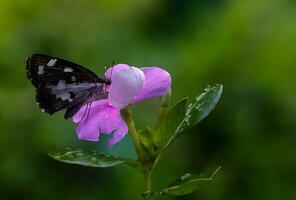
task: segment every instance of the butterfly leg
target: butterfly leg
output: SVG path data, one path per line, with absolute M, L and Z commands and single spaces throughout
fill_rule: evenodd
M 87 123 L 90 112 L 92 104 L 93 101 L 92 100 L 89 104 L 89 106 L 87 112 L 85 124 Z
M 82 117 L 78 123 L 79 125 L 82 120 L 83 120 L 87 113 L 89 108 L 89 103 L 87 103 L 86 106 L 84 113 Z

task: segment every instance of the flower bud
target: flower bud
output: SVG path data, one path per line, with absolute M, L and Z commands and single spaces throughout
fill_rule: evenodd
M 171 92 L 172 94 L 171 89 L 172 88 L 168 89 L 168 90 L 165 95 L 162 96 L 162 102 L 161 100 L 162 107 L 167 108 L 169 106 L 171 98 Z

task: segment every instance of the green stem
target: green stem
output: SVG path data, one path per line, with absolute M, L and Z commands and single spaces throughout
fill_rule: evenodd
M 133 143 L 135 147 L 138 158 L 140 161 L 144 158 L 144 153 L 141 147 L 140 140 L 139 142 L 139 137 L 135 127 L 132 115 L 132 111 L 127 107 L 121 110 L 121 112 L 122 116 L 124 119 L 128 127 L 129 132 L 132 138 Z
M 145 153 L 140 143 L 139 135 L 138 134 L 136 130 L 132 115 L 132 111 L 127 107 L 125 108 L 121 110 L 121 114 L 128 127 L 129 132 L 132 138 L 133 143 L 138 157 L 138 161 L 140 162 L 141 167 L 140 171 L 144 176 L 145 191 L 150 191 L 151 189 L 151 176 L 152 172 L 156 165 L 159 159 L 159 155 L 154 162 L 149 161 L 145 156 Z M 159 121 L 163 120 L 167 114 L 168 110 L 169 112 L 169 107 L 171 95 L 171 89 L 169 89 L 169 90 L 162 98 L 161 107 L 160 105 Z
M 163 97 L 162 96 L 161 103 L 159 113 L 159 117 L 158 122 L 160 122 L 165 119 L 166 116 L 169 110 L 169 106 L 170 104 L 172 91 L 171 89 L 171 87 Z M 157 164 L 159 160 L 162 153 L 163 149 L 162 149 L 156 158 L 151 168 L 151 172 L 153 171 Z
M 152 171 L 149 171 L 144 174 L 145 184 L 145 191 L 150 191 L 151 189 L 151 175 Z

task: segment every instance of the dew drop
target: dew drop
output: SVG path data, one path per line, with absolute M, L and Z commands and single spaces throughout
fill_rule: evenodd
M 205 90 L 204 88 L 205 92 L 207 92 L 211 89 L 211 85 L 207 84 L 209 85 L 206 85 Z
M 185 174 L 179 179 L 183 180 L 191 176 L 191 174 L 187 173 Z
M 67 151 L 71 150 L 71 147 L 65 147 L 65 151 L 66 149 Z
M 84 155 L 84 154 L 80 152 L 75 155 L 78 157 L 83 157 Z
M 197 110 L 201 107 L 201 104 L 197 104 L 195 107 L 196 111 Z
M 192 105 L 194 104 L 190 103 L 188 108 L 190 109 L 194 106 Z
M 184 122 L 184 123 L 187 127 L 190 123 L 191 116 L 192 115 L 189 114 L 185 115 Z

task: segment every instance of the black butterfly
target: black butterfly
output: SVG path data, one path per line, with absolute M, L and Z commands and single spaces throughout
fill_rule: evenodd
M 28 58 L 26 62 L 27 76 L 28 78 L 36 88 L 36 100 L 42 110 L 50 114 L 52 114 L 62 109 L 66 109 L 64 117 L 66 119 L 72 117 L 83 105 L 87 104 L 86 110 L 89 111 L 92 101 L 106 95 L 105 87 L 111 84 L 110 78 L 101 78 L 91 71 L 77 64 L 58 58 L 41 54 L 33 54 Z

